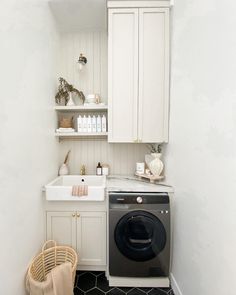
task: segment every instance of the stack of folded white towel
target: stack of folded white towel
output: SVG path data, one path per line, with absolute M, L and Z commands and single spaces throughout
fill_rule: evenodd
M 70 133 L 75 132 L 75 129 L 73 128 L 60 128 L 56 129 L 56 132 L 61 133 Z

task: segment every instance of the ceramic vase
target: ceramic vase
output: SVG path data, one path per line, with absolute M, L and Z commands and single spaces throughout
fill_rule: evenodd
M 69 99 L 66 105 L 67 106 L 74 106 L 75 104 L 72 96 L 72 92 L 69 92 Z
M 162 154 L 160 153 L 153 153 L 150 155 L 146 155 L 145 157 L 145 161 L 152 174 L 155 176 L 160 176 L 163 170 L 164 166 L 164 165 L 160 158 Z
M 61 176 L 64 175 L 68 175 L 69 174 L 69 170 L 68 165 L 63 163 L 60 167 L 59 169 L 59 173 L 57 173 Z

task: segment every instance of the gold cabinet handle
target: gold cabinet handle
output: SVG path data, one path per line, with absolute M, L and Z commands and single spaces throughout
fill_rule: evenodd
M 73 212 L 72 217 L 75 217 L 77 215 L 74 213 Z
M 80 216 L 80 214 L 78 212 L 77 215 L 78 219 Z

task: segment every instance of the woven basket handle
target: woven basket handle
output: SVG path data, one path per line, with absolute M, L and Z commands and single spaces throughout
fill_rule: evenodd
M 53 243 L 54 245 L 48 248 L 52 248 L 57 246 L 57 244 L 55 240 L 47 240 L 44 244 L 42 248 L 42 252 L 44 252 L 45 251 L 47 246 L 49 243 Z

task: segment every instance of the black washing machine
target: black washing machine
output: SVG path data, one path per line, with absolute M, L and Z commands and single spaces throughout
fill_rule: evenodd
M 166 193 L 139 193 L 119 192 L 119 193 L 109 193 L 109 272 L 110 276 L 130 277 L 167 277 L 169 274 L 170 258 L 170 210 L 169 195 Z

